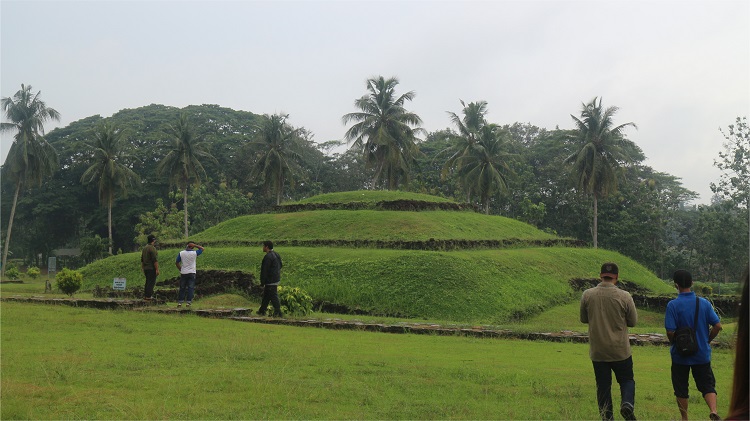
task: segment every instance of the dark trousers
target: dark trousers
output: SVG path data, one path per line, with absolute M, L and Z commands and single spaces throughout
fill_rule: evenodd
M 264 285 L 261 305 L 259 311 L 258 309 L 258 314 L 265 316 L 269 302 L 271 303 L 274 309 L 274 316 L 282 316 L 278 294 L 277 285 Z
M 596 379 L 597 393 L 597 399 L 600 415 L 603 420 L 612 420 L 613 416 L 611 391 L 612 377 L 613 371 L 620 387 L 621 399 L 621 404 L 628 403 L 634 406 L 635 391 L 635 387 L 632 356 L 625 360 L 613 362 L 601 362 L 593 361 L 593 365 Z
M 144 270 L 144 274 L 146 279 L 144 293 L 144 298 L 150 298 L 153 296 L 154 288 L 156 281 L 157 276 L 155 270 Z
M 189 305 L 192 301 L 194 296 L 194 291 L 196 280 L 196 275 L 194 272 L 189 274 L 181 274 L 180 279 L 178 295 L 178 304 L 181 304 L 187 295 L 187 302 Z

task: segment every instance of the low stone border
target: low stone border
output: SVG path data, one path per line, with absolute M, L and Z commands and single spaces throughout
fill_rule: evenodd
M 87 299 L 65 298 L 53 298 L 37 296 L 26 297 L 16 296 L 10 297 L 1 297 L 0 301 L 18 302 L 42 304 L 64 305 L 76 307 L 82 307 L 104 309 L 134 309 L 144 307 L 148 307 L 167 303 L 163 300 L 155 300 L 147 301 L 140 299 Z
M 301 319 L 252 316 L 253 311 L 248 308 L 218 309 L 203 309 L 197 310 L 189 308 L 165 307 L 157 306 L 165 301 L 150 301 L 122 299 L 82 300 L 63 298 L 27 297 L 2 297 L 0 301 L 63 305 L 108 309 L 128 309 L 166 314 L 194 314 L 201 317 L 220 318 L 237 321 L 301 327 L 306 327 L 400 334 L 427 334 L 445 336 L 464 336 L 484 338 L 531 340 L 540 340 L 558 342 L 589 343 L 588 335 L 571 331 L 549 332 L 517 332 L 480 326 L 470 327 L 446 326 L 435 324 L 403 323 L 393 324 L 369 323 L 336 319 Z M 649 333 L 651 334 L 629 334 L 630 344 L 636 346 L 648 345 L 669 346 L 668 338 L 663 334 Z M 714 341 L 710 344 L 715 348 L 727 347 L 722 343 Z
M 247 316 L 245 317 L 229 317 L 233 320 L 248 322 L 282 325 L 347 330 L 356 330 L 372 332 L 406 334 L 428 334 L 444 336 L 466 336 L 482 338 L 492 338 L 530 340 L 542 340 L 556 342 L 588 343 L 588 335 L 571 331 L 565 331 L 545 333 L 539 332 L 530 332 L 526 333 L 480 327 L 469 328 L 446 326 L 434 324 L 411 324 L 407 323 L 391 324 L 368 323 L 353 321 L 346 321 L 338 319 L 328 319 L 324 320 L 312 319 L 304 320 L 298 319 L 275 318 L 259 316 Z M 668 340 L 664 334 L 629 334 L 631 345 L 669 345 Z M 717 342 L 713 342 L 711 346 L 722 346 Z

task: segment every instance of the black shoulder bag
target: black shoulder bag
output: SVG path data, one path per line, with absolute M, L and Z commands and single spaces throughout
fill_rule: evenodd
M 676 350 L 679 355 L 686 357 L 693 355 L 698 351 L 698 344 L 696 336 L 696 330 L 698 321 L 699 301 L 699 297 L 696 296 L 696 302 L 693 328 L 686 326 L 680 327 L 674 332 L 673 341 Z

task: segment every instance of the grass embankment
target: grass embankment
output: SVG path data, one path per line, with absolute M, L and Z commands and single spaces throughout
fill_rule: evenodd
M 404 200 L 408 200 L 434 202 L 454 202 L 453 200 L 428 194 L 386 190 L 361 190 L 357 191 L 340 192 L 323 194 L 318 195 L 295 202 L 285 202 L 284 205 L 295 204 L 320 203 L 326 204 L 339 203 L 364 202 L 374 202 Z
M 657 293 L 671 294 L 674 290 L 637 263 L 616 253 L 604 250 L 565 248 L 561 247 L 497 250 L 477 250 L 442 252 L 360 249 L 284 247 L 277 249 L 284 261 L 282 285 L 302 287 L 316 299 L 385 314 L 397 314 L 410 317 L 470 323 L 499 324 L 523 316 L 529 316 L 576 299 L 578 293 L 572 290 L 568 283 L 571 278 L 597 277 L 601 261 L 615 260 L 620 266 L 622 279 L 636 283 Z M 142 285 L 144 280 L 139 267 L 140 253 L 129 253 L 100 260 L 82 269 L 85 281 L 84 291 L 96 285 L 111 287 L 113 277 L 126 277 L 129 286 Z M 236 270 L 258 274 L 263 252 L 258 248 L 208 248 L 198 261 L 198 269 Z M 160 280 L 178 276 L 178 272 L 173 263 L 178 249 L 160 250 L 162 276 Z
M 257 243 L 270 239 L 274 241 L 307 240 L 425 241 L 430 239 L 441 240 L 496 240 L 515 239 L 531 241 L 549 240 L 559 238 L 519 221 L 499 216 L 490 216 L 472 212 L 429 211 L 417 212 L 382 211 L 369 210 L 329 210 L 288 213 L 248 215 L 226 221 L 192 236 L 191 239 L 198 242 L 231 244 L 232 242 Z
M 397 335 L 285 327 L 183 316 L 3 303 L 2 308 L 1 419 L 550 419 L 597 419 L 594 378 L 587 345 L 577 344 L 412 335 Z M 678 416 L 670 381 L 668 351 L 663 347 L 635 347 L 633 351 L 637 386 L 636 415 L 642 419 L 673 419 Z M 717 380 L 720 413 L 726 413 L 730 393 L 732 351 L 716 350 L 712 363 Z M 690 414 L 698 418 L 708 414 L 699 393 L 691 385 Z

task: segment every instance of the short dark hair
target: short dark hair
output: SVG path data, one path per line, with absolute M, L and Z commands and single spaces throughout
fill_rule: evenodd
M 686 270 L 681 269 L 674 272 L 673 277 L 674 282 L 680 287 L 684 289 L 685 288 L 689 288 L 692 286 L 693 282 L 691 273 Z
M 156 239 L 155 235 L 152 234 L 147 237 L 147 243 L 149 243 L 149 244 L 156 240 Z
M 186 243 L 186 247 L 189 247 L 192 242 L 193 244 L 193 241 L 189 241 Z
M 267 240 L 263 242 L 263 244 L 264 246 L 271 250 L 274 248 L 273 245 L 272 241 Z

